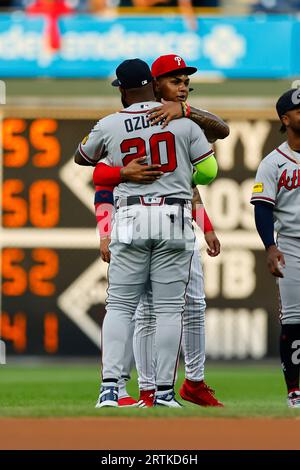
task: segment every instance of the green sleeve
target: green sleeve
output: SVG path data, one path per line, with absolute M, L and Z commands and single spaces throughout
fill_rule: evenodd
M 206 185 L 213 181 L 217 175 L 218 169 L 217 161 L 213 155 L 211 155 L 211 156 L 202 162 L 198 163 L 195 167 L 195 171 L 193 175 L 192 180 L 195 185 Z

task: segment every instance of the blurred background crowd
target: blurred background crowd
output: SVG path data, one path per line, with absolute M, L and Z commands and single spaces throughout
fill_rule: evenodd
M 50 8 L 54 5 L 58 8 L 63 6 L 75 12 L 81 12 L 100 13 L 110 8 L 125 7 L 146 8 L 159 6 L 172 7 L 187 5 L 191 5 L 195 8 L 209 8 L 220 9 L 234 13 L 238 12 L 249 13 L 253 12 L 272 13 L 296 13 L 300 11 L 300 0 L 1 0 L 0 5 L 0 10 L 23 9 L 29 9 L 34 7 L 45 8 Z

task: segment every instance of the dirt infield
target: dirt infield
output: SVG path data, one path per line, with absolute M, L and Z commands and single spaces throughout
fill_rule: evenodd
M 267 450 L 278 449 L 283 450 L 300 449 L 300 419 L 219 419 L 208 418 L 172 419 L 98 418 L 28 419 L 7 419 L 0 419 L 0 450 L 31 449 L 42 449 L 61 450 L 66 449 L 99 450 L 161 450 L 205 450 L 217 449 L 224 450 Z

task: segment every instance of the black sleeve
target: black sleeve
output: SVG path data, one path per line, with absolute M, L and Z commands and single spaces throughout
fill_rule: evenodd
M 273 206 L 274 205 L 264 202 L 258 201 L 254 203 L 255 207 L 254 211 L 255 215 L 255 221 L 257 230 L 261 238 L 266 249 L 268 249 L 271 245 L 275 245 L 274 234 Z

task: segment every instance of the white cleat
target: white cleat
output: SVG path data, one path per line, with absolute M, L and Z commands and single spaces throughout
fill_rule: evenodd
M 95 408 L 109 407 L 118 407 L 118 387 L 112 386 L 101 386 L 99 397 L 97 402 L 95 406 Z
M 300 390 L 298 391 L 294 391 L 289 393 L 288 396 L 287 401 L 289 409 L 290 408 L 300 408 Z
M 173 408 L 180 408 L 184 407 L 175 399 L 175 393 L 173 389 L 161 392 L 156 392 L 155 395 L 154 406 L 163 406 Z

